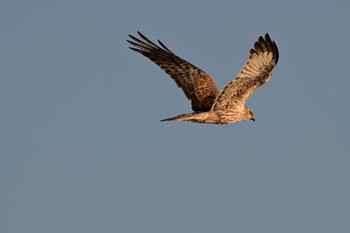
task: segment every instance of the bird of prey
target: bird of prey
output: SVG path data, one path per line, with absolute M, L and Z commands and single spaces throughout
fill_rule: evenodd
M 242 121 L 251 120 L 255 121 L 255 116 L 252 110 L 245 105 L 246 102 L 255 91 L 269 80 L 278 61 L 279 55 L 278 49 L 275 42 L 271 40 L 270 36 L 266 32 L 265 37 L 260 36 L 250 51 L 249 59 L 243 67 L 235 79 L 226 84 L 220 93 L 212 77 L 197 67 L 176 55 L 170 50 L 158 39 L 159 46 L 139 32 L 140 39 L 130 35 L 128 36 L 134 41 L 126 40 L 135 47 L 129 47 L 129 48 L 143 55 L 151 60 L 155 63 L 169 75 L 183 91 L 186 96 L 191 102 L 193 113 L 182 114 L 177 116 L 165 119 L 160 121 L 173 121 L 177 120 L 188 121 L 198 123 L 219 124 L 224 125 Z

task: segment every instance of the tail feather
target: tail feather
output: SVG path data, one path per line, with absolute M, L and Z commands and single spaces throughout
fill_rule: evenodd
M 190 113 L 188 114 L 184 114 L 178 115 L 174 117 L 163 119 L 162 118 L 161 122 L 166 121 L 174 121 L 179 120 L 186 121 L 190 121 L 194 122 L 198 121 L 198 114 L 194 113 Z

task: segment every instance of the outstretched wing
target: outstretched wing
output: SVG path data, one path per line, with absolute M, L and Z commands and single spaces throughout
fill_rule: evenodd
M 200 69 L 179 57 L 169 50 L 162 42 L 158 40 L 159 46 L 151 41 L 138 31 L 139 35 L 143 40 L 137 38 L 131 35 L 129 35 L 134 41 L 126 40 L 135 47 L 128 47 L 131 49 L 145 56 L 154 62 L 169 75 L 184 92 L 187 98 L 191 100 L 192 108 L 195 111 L 209 111 L 219 93 L 219 91 L 212 77 Z
M 258 40 L 254 45 L 254 49 L 251 49 L 249 58 L 247 62 L 241 70 L 236 79 L 233 80 L 226 85 L 216 99 L 211 110 L 215 110 L 231 108 L 239 108 L 243 107 L 246 102 L 250 97 L 257 89 L 268 81 L 271 76 L 274 69 L 278 61 L 279 55 L 278 49 L 274 41 L 271 41 L 270 37 L 267 33 L 264 39 L 261 35 Z

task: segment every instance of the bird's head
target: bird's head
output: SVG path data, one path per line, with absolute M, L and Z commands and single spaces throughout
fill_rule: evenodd
M 251 120 L 255 121 L 256 118 L 255 117 L 254 113 L 250 108 L 246 107 L 245 108 L 245 116 L 246 120 Z

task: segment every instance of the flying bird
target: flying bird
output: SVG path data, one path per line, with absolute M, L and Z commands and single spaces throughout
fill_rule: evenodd
M 141 39 L 131 35 L 128 36 L 134 41 L 126 40 L 135 47 L 129 47 L 129 48 L 143 55 L 151 60 L 155 63 L 169 75 L 183 91 L 186 96 L 191 102 L 193 113 L 182 114 L 160 121 L 173 121 L 177 120 L 188 121 L 198 123 L 219 124 L 224 125 L 242 121 L 251 120 L 255 121 L 255 116 L 252 110 L 244 105 L 255 91 L 269 80 L 278 61 L 279 55 L 278 49 L 276 44 L 266 32 L 265 37 L 260 36 L 250 51 L 249 59 L 243 67 L 235 79 L 226 84 L 220 93 L 214 80 L 210 75 L 178 56 L 170 50 L 159 40 L 157 45 L 139 32 L 138 33 Z

